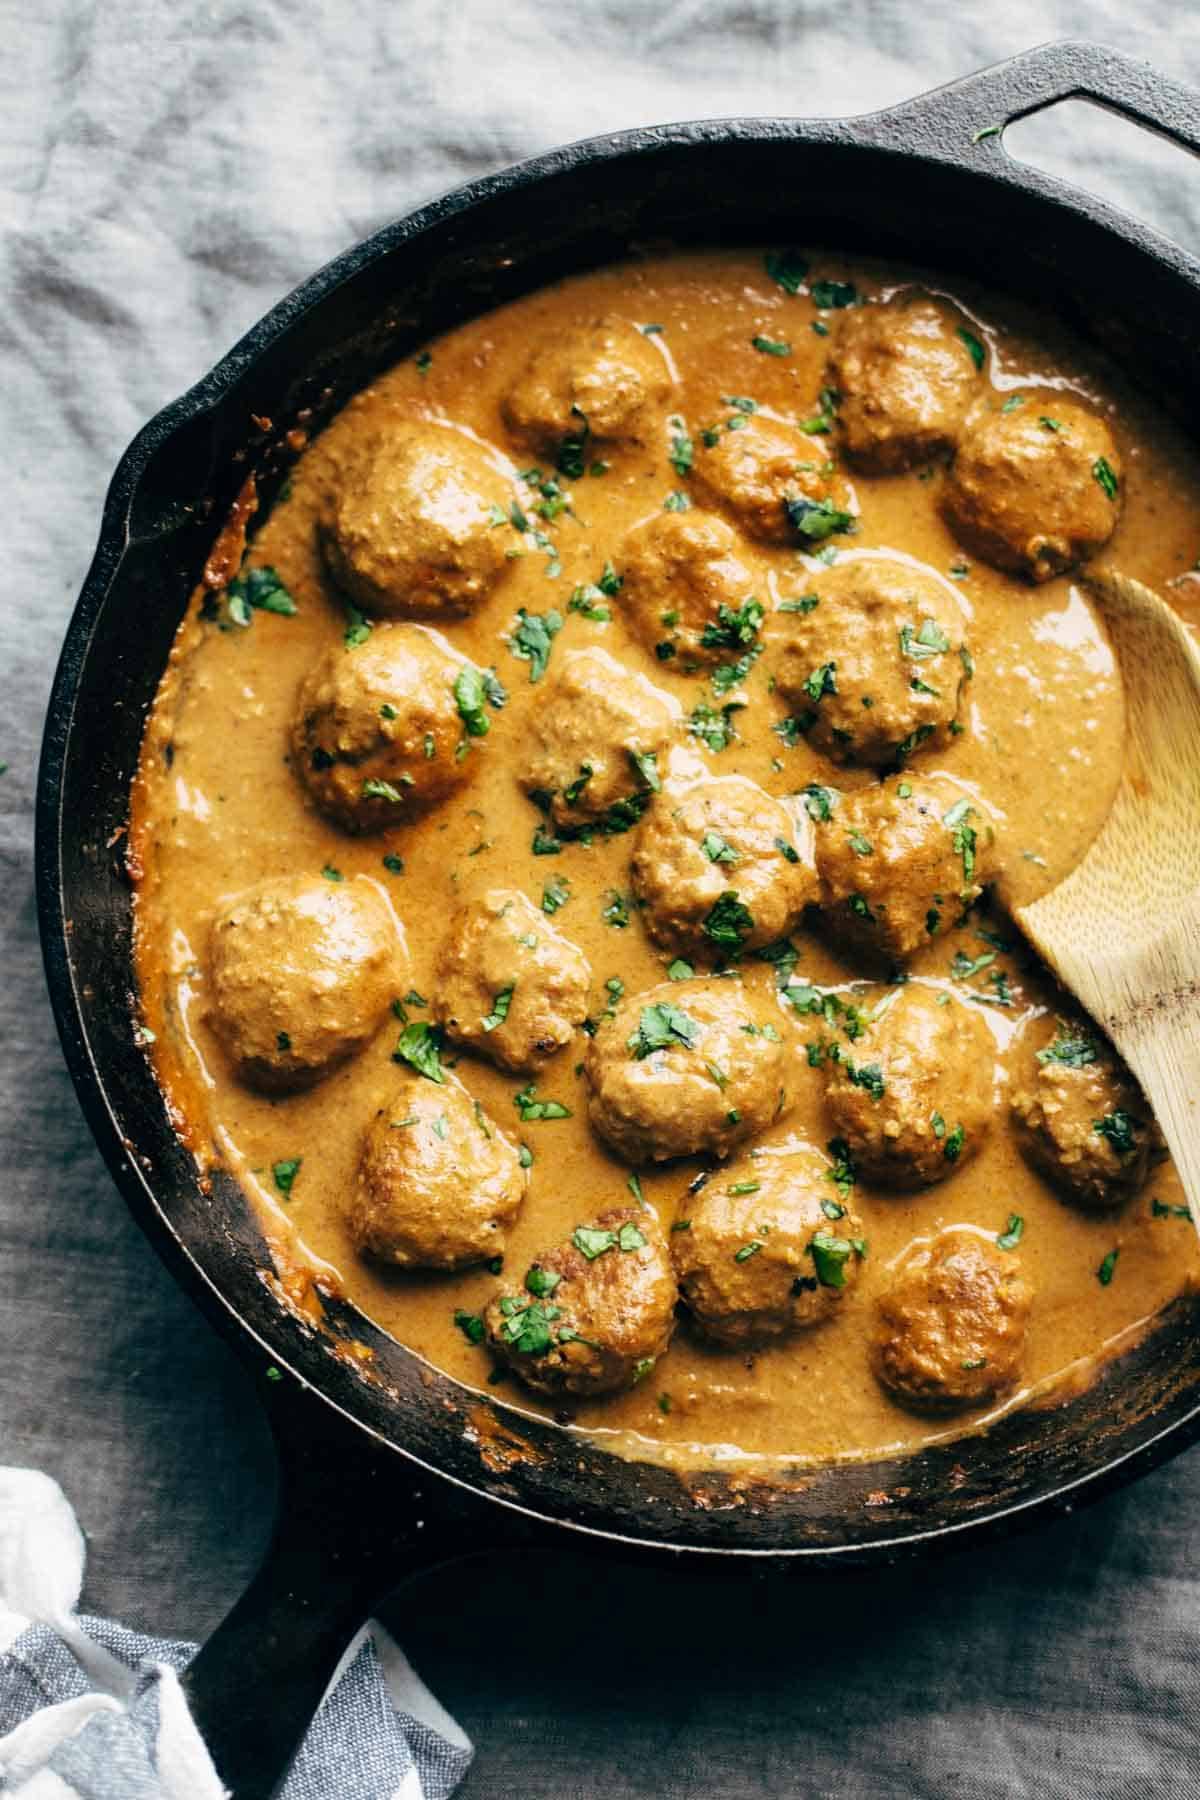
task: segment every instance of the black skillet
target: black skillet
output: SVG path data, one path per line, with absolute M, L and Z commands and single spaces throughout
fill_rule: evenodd
M 665 241 L 831 244 L 965 272 L 1036 302 L 1127 364 L 1186 420 L 1200 405 L 1200 264 L 1140 223 L 1007 157 L 995 128 L 1067 97 L 1083 96 L 1200 152 L 1200 96 L 1113 52 L 1070 42 L 1046 47 L 884 112 L 846 121 L 736 120 L 641 129 L 568 147 L 468 186 L 391 225 L 314 276 L 253 329 L 206 379 L 142 430 L 114 473 L 94 562 L 70 624 L 50 705 L 40 776 L 37 857 L 40 918 L 50 993 L 82 1107 L 123 1194 L 163 1259 L 257 1371 L 279 1444 L 282 1493 L 275 1537 L 253 1586 L 191 1664 L 184 1683 L 219 1769 L 240 1800 L 271 1793 L 350 1633 L 381 1594 L 409 1571 L 482 1543 L 554 1540 L 738 1569 L 893 1561 L 1065 1510 L 1143 1472 L 1200 1435 L 1200 1341 L 1185 1307 L 1070 1404 L 1007 1418 L 989 1434 L 901 1459 L 747 1483 L 715 1470 L 687 1478 L 624 1460 L 436 1374 L 346 1305 L 332 1304 L 319 1331 L 279 1303 L 255 1218 L 233 1183 L 218 1176 L 207 1192 L 174 1132 L 133 1030 L 129 892 L 121 840 L 143 724 L 177 626 L 223 517 L 252 468 L 268 501 L 286 473 L 281 434 L 299 418 L 317 426 L 358 387 L 431 335 L 555 278 Z M 356 1341 L 374 1350 L 370 1367 L 345 1352 Z

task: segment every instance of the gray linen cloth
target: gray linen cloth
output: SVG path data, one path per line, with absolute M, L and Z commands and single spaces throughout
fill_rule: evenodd
M 91 550 L 107 475 L 136 427 L 202 373 L 277 297 L 332 254 L 436 191 L 559 141 L 651 120 L 744 113 L 832 114 L 880 106 L 1057 35 L 1094 36 L 1200 84 L 1200 12 L 1193 1 L 979 0 L 584 0 L 559 8 L 519 0 L 416 0 L 394 5 L 331 0 L 0 0 L 0 360 L 6 496 L 0 611 L 0 871 L 0 1460 L 50 1470 L 91 1532 L 88 1606 L 164 1633 L 201 1637 L 225 1611 L 252 1568 L 271 1514 L 271 1458 L 244 1376 L 160 1270 L 123 1210 L 77 1116 L 43 997 L 31 889 L 31 817 L 41 719 L 57 647 Z M 955 1796 L 955 1800 L 1195 1794 L 1198 1608 L 1188 1529 L 1200 1509 L 1200 1468 L 1191 1457 L 1090 1513 L 1027 1540 L 917 1572 L 755 1591 L 751 1598 L 595 1571 L 567 1556 L 463 1565 L 411 1588 L 396 1626 L 410 1654 L 482 1748 L 463 1795 L 580 1796 Z M 1093 109 L 1065 109 L 1008 133 L 1006 145 L 1093 185 L 1200 249 L 1200 174 L 1185 158 Z M 530 1620 L 489 1655 L 497 1621 Z

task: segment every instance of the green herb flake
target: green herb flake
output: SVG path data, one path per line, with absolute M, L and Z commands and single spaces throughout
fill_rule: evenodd
M 828 499 L 815 501 L 805 496 L 785 497 L 784 504 L 788 520 L 795 532 L 808 543 L 820 543 L 833 535 L 850 531 L 854 525 L 854 516 L 850 512 L 839 509 Z
M 1054 1040 L 1036 1053 L 1036 1060 L 1042 1064 L 1056 1064 L 1072 1068 L 1081 1068 L 1093 1064 L 1097 1059 L 1097 1049 L 1090 1037 L 1082 1033 L 1073 1034 L 1063 1021 L 1059 1022 Z
M 294 1183 L 302 1165 L 303 1157 L 278 1160 L 272 1166 L 272 1176 L 277 1189 L 286 1199 L 291 1196 Z
M 401 1033 L 393 1057 L 394 1061 L 406 1063 L 423 1076 L 440 1085 L 445 1085 L 445 1077 L 440 1064 L 441 1033 L 436 1026 L 422 1021 L 408 1024 Z
M 396 874 L 403 874 L 405 866 L 403 860 L 398 854 L 390 853 L 383 855 L 382 864 L 389 873 Z
M 514 1096 L 514 1104 L 523 1123 L 566 1119 L 572 1116 L 570 1109 L 557 1100 L 544 1100 L 536 1097 L 536 1082 L 531 1082 Z
M 632 1172 L 627 1179 L 627 1185 L 637 1204 L 645 1209 L 647 1205 L 640 1177 L 637 1172 Z
M 1016 1249 L 1022 1238 L 1025 1226 L 1025 1221 L 1021 1215 L 1011 1214 L 1008 1219 L 1007 1227 L 1003 1233 L 998 1235 L 996 1239 L 997 1247 L 1007 1251 L 1012 1251 Z
M 1094 477 L 1110 501 L 1115 501 L 1118 493 L 1118 479 L 1108 460 L 1102 456 L 1093 463 L 1092 472 Z
M 807 258 L 796 248 L 788 248 L 767 253 L 764 259 L 764 266 L 769 277 L 787 293 L 794 296 L 802 290 L 810 266 Z
M 453 691 L 458 711 L 469 737 L 486 736 L 491 727 L 485 706 L 485 688 L 483 675 L 480 670 L 472 666 L 462 668 L 455 680 Z
M 481 1020 L 481 1028 L 489 1034 L 503 1024 L 508 1015 L 515 989 L 515 982 L 495 994 L 492 1011 Z
M 677 958 L 672 961 L 667 970 L 668 978 L 674 981 L 691 979 L 694 975 L 694 967 L 683 958 Z
M 454 1325 L 463 1332 L 469 1343 L 478 1346 L 483 1342 L 485 1335 L 485 1327 L 483 1317 L 458 1308 L 453 1315 Z
M 541 905 L 542 912 L 550 916 L 566 905 L 571 897 L 569 884 L 566 879 L 555 876 L 544 884 Z
M 287 617 L 294 616 L 299 610 L 294 599 L 283 584 L 274 566 L 244 568 L 230 583 L 226 591 L 230 614 L 238 625 L 249 626 L 253 609 Z
M 1137 1147 L 1135 1135 L 1140 1125 L 1126 1110 L 1118 1109 L 1093 1122 L 1093 1129 L 1105 1138 L 1118 1156 L 1127 1157 L 1136 1153 Z
M 735 890 L 726 890 L 713 905 L 703 923 L 704 932 L 712 942 L 724 949 L 739 950 L 743 940 L 754 928 L 753 916 Z
M 321 871 L 323 878 L 332 883 L 340 883 L 344 881 L 344 876 L 342 872 L 332 865 L 326 864 Z
M 815 1233 L 808 1247 L 808 1252 L 812 1255 L 818 1282 L 823 1286 L 838 1290 L 846 1287 L 846 1265 L 855 1251 L 851 1241 L 822 1230 Z
M 346 623 L 343 639 L 344 647 L 348 650 L 356 649 L 366 642 L 371 634 L 372 626 L 370 622 L 360 610 L 347 601 L 344 607 Z
M 828 822 L 841 798 L 839 790 L 813 783 L 808 785 L 800 791 L 810 818 L 819 823 Z
M 397 787 L 388 781 L 376 778 L 366 778 L 361 785 L 361 796 L 366 799 L 380 799 L 392 804 L 403 804 L 404 796 Z M 412 775 L 403 774 L 398 778 L 405 787 L 415 785 Z
M 733 1259 L 736 1263 L 741 1264 L 747 1261 L 762 1250 L 764 1244 L 759 1240 L 755 1239 L 741 1246 L 734 1254 Z
M 959 327 L 957 335 L 969 353 L 977 371 L 982 371 L 986 358 L 986 353 L 984 345 L 976 335 L 964 327 Z
M 825 279 L 813 282 L 810 286 L 810 294 L 814 305 L 820 310 L 842 309 L 854 305 L 858 298 L 856 287 L 852 282 L 841 282 Z
M 775 340 L 757 333 L 751 340 L 752 347 L 760 353 L 774 357 L 786 357 L 792 353 L 792 344 L 785 340 Z
M 1112 1281 L 1120 1252 L 1119 1248 L 1113 1248 L 1105 1256 L 1096 1270 L 1097 1278 L 1101 1285 L 1108 1286 Z
M 732 846 L 717 832 L 710 830 L 705 832 L 700 845 L 701 851 L 706 860 L 712 863 L 735 864 L 741 860 L 739 852 Z
M 693 1050 L 700 1041 L 702 1027 L 681 1009 L 669 1002 L 658 1002 L 642 1008 L 637 1028 L 627 1040 L 627 1047 L 636 1060 L 641 1060 L 655 1052 L 681 1046 Z
M 553 646 L 553 640 L 562 628 L 562 615 L 554 609 L 543 615 L 531 613 L 522 607 L 518 610 L 517 621 L 509 636 L 509 650 L 514 656 L 529 663 L 531 684 L 539 681 L 546 671 Z

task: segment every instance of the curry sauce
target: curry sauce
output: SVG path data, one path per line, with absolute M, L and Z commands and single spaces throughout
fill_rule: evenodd
M 997 855 L 986 895 L 956 925 L 951 915 L 907 963 L 909 980 L 971 1006 L 996 1045 L 1001 1097 L 985 1143 L 938 1184 L 905 1193 L 855 1178 L 852 1203 L 866 1240 L 854 1290 L 825 1323 L 763 1348 L 712 1348 L 682 1322 L 667 1353 L 629 1392 L 553 1405 L 506 1381 L 501 1396 L 610 1439 L 623 1452 L 681 1459 L 854 1457 L 909 1447 L 977 1425 L 986 1412 L 949 1421 L 905 1411 L 876 1383 L 867 1353 L 890 1264 L 914 1242 L 956 1225 L 1012 1239 L 1033 1294 L 1017 1405 L 1126 1342 L 1197 1277 L 1200 1257 L 1174 1170 L 1160 1162 L 1141 1192 L 1111 1212 L 1082 1212 L 1029 1164 L 1008 1121 L 1009 1060 L 1022 1031 L 1064 1003 L 1007 913 L 1049 889 L 1077 863 L 1103 822 L 1120 777 L 1125 719 L 1120 676 L 1101 622 L 1069 572 L 1035 586 L 966 552 L 944 518 L 945 457 L 890 474 L 863 474 L 841 458 L 826 360 L 847 312 L 917 281 L 961 312 L 988 406 L 1080 401 L 1107 423 L 1120 450 L 1121 516 L 1104 559 L 1167 596 L 1187 619 L 1200 603 L 1200 470 L 1174 430 L 1127 381 L 1047 322 L 989 294 L 904 270 L 809 253 L 807 276 L 779 280 L 779 257 L 714 252 L 659 255 L 564 281 L 460 327 L 358 393 L 305 452 L 248 550 L 248 567 L 275 572 L 258 590 L 200 588 L 182 624 L 147 729 L 133 803 L 139 996 L 163 1093 L 200 1164 L 232 1170 L 276 1241 L 315 1264 L 320 1286 L 346 1295 L 404 1344 L 470 1386 L 488 1383 L 492 1362 L 462 1320 L 479 1318 L 498 1286 L 495 1270 L 395 1271 L 357 1251 L 345 1217 L 365 1129 L 398 1084 L 393 1054 L 402 1025 L 431 1019 L 440 947 L 455 909 L 500 886 L 518 889 L 588 958 L 591 1027 L 627 997 L 675 977 L 679 960 L 649 935 L 630 889 L 631 831 L 557 836 L 518 779 L 555 673 L 573 650 L 600 648 L 674 698 L 683 756 L 711 774 L 746 776 L 777 797 L 829 785 L 847 794 L 878 781 L 875 769 L 831 764 L 774 694 L 766 655 L 727 677 L 650 650 L 622 610 L 623 541 L 649 515 L 701 504 L 695 479 L 704 439 L 755 413 L 800 423 L 853 515 L 854 528 L 824 541 L 757 546 L 770 612 L 830 569 L 881 552 L 950 583 L 968 625 L 973 669 L 956 734 L 909 757 L 913 778 L 945 774 L 976 798 L 995 824 Z M 494 525 L 505 566 L 468 615 L 434 621 L 452 652 L 495 674 L 504 697 L 464 755 L 468 775 L 445 800 L 410 823 L 353 834 L 316 809 L 293 763 L 297 693 L 318 657 L 363 643 L 373 620 L 331 575 L 318 543 L 317 517 L 371 433 L 405 418 L 443 420 L 473 448 L 510 461 L 516 501 Z M 395 1013 L 363 1049 L 306 1090 L 270 1095 L 240 1081 L 212 1024 L 207 935 L 217 908 L 265 878 L 298 875 L 369 886 L 400 932 Z M 686 1158 L 634 1165 L 615 1156 L 589 1126 L 583 1030 L 537 1073 L 532 1105 L 530 1077 L 444 1043 L 440 1055 L 491 1119 L 523 1147 L 530 1188 L 502 1251 L 506 1281 L 605 1209 L 643 1204 L 669 1226 L 704 1163 Z M 662 363 L 670 397 L 643 442 L 580 444 L 559 468 L 516 442 L 503 405 L 534 347 L 612 314 L 637 324 Z M 808 916 L 790 935 L 792 982 L 866 1006 L 887 987 Z M 825 1145 L 833 1136 L 822 1073 L 798 1044 L 794 1105 L 755 1142 L 768 1150 Z M 779 992 L 779 963 L 745 954 L 740 977 L 753 996 Z M 516 632 L 521 618 L 543 624 L 536 654 Z M 795 1021 L 810 1042 L 823 1021 L 819 1008 Z

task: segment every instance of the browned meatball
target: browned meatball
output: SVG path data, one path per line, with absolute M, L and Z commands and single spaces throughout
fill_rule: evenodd
M 917 749 L 943 746 L 959 713 L 961 692 L 973 666 L 967 645 L 963 609 L 951 586 L 917 565 L 871 554 L 844 559 L 812 580 L 799 609 L 774 613 L 768 640 L 777 692 L 790 709 L 797 728 L 812 745 L 837 761 L 882 768 L 905 762 Z
M 371 832 L 406 823 L 440 803 L 470 778 L 473 757 L 459 754 L 466 737 L 455 686 L 475 671 L 434 633 L 419 625 L 378 626 L 358 648 L 338 646 L 320 659 L 301 685 L 291 739 L 295 767 L 319 809 L 349 831 Z
M 611 315 L 553 338 L 536 350 L 521 376 L 503 399 L 503 415 L 510 430 L 536 450 L 555 451 L 567 440 L 644 441 L 671 386 L 670 369 L 661 349 L 631 323 Z
M 242 1080 L 252 1086 L 285 1093 L 308 1085 L 351 1056 L 375 1034 L 401 979 L 406 959 L 387 903 L 366 878 L 338 884 L 319 878 L 293 876 L 265 881 L 221 906 L 213 918 L 208 943 L 209 1020 Z
M 1080 404 L 1057 393 L 1038 396 L 1029 393 L 1014 411 L 980 409 L 967 421 L 945 492 L 944 507 L 949 525 L 965 548 L 997 567 L 1042 582 L 1069 569 L 1101 548 L 1111 536 L 1119 515 L 1122 462 L 1106 422 Z
M 675 1323 L 676 1286 L 663 1233 L 651 1212 L 619 1207 L 574 1230 L 571 1239 L 543 1253 L 527 1272 L 523 1288 L 496 1295 L 484 1312 L 489 1348 L 529 1387 L 541 1393 L 587 1397 L 625 1390 L 646 1377 L 669 1346 Z
M 886 996 L 874 1009 L 858 1041 L 829 1047 L 825 1056 L 827 1106 L 836 1131 L 848 1143 L 852 1157 L 866 1177 L 895 1188 L 914 1189 L 943 1180 L 976 1153 L 990 1127 L 995 1106 L 995 1054 L 992 1039 L 980 1016 L 952 995 L 912 981 Z
M 669 981 L 624 999 L 600 1026 L 588 1049 L 584 1067 L 590 1090 L 589 1115 L 594 1127 L 621 1156 L 634 1163 L 707 1153 L 722 1156 L 784 1114 L 792 1102 L 796 1054 L 777 1002 L 744 989 L 739 981 L 731 979 Z
M 749 779 L 737 775 L 705 778 L 682 787 L 670 784 L 654 798 L 637 833 L 631 867 L 633 889 L 642 905 L 644 922 L 653 940 L 665 947 L 708 958 L 725 955 L 732 948 L 758 948 L 786 936 L 815 892 L 811 825 L 806 812 L 775 799 Z M 737 944 L 731 945 L 722 921 L 731 913 L 730 892 L 744 911 L 737 914 Z M 718 938 L 711 932 L 715 908 Z
M 358 1251 L 401 1268 L 457 1269 L 490 1259 L 503 1251 L 506 1231 L 522 1204 L 529 1180 L 516 1147 L 459 1082 L 449 1079 L 442 1086 L 414 1074 L 401 1079 L 389 1099 L 367 1127 L 347 1208 L 347 1226 Z
M 527 792 L 540 800 L 557 828 L 570 832 L 603 825 L 614 807 L 620 809 L 622 823 L 629 825 L 641 814 L 665 771 L 667 749 L 678 733 L 682 714 L 678 702 L 602 649 L 590 648 L 566 654 L 548 684 L 545 698 L 530 717 L 531 750 L 522 780 Z
M 825 451 L 815 451 L 813 441 L 792 425 L 757 413 L 745 418 L 742 429 L 722 431 L 713 446 L 699 448 L 693 473 L 697 485 L 712 501 L 727 508 L 750 536 L 768 544 L 815 546 L 853 526 L 851 496 L 844 482 L 823 472 Z
M 778 1339 L 832 1317 L 857 1277 L 859 1263 L 866 1250 L 861 1222 L 839 1196 L 829 1161 L 813 1146 L 801 1145 L 745 1156 L 711 1176 L 700 1191 L 685 1198 L 671 1240 L 672 1256 L 684 1299 L 700 1332 L 720 1345 L 738 1349 Z
M 1143 1187 L 1152 1163 L 1163 1154 L 1162 1137 L 1135 1079 L 1103 1040 L 1084 1022 L 1040 1019 L 1027 1030 L 1020 1043 L 1013 1071 L 1012 1116 L 1021 1145 L 1031 1161 L 1071 1200 L 1087 1211 L 1108 1211 L 1118 1206 Z
M 966 338 L 963 317 L 945 301 L 910 291 L 896 296 L 886 304 L 853 309 L 845 314 L 829 362 L 829 378 L 839 397 L 838 424 L 841 443 L 852 460 L 869 473 L 884 474 L 906 470 L 950 451 L 965 413 L 979 387 L 979 372 Z
M 927 777 L 899 777 L 836 799 L 826 790 L 828 817 L 817 824 L 815 856 L 820 885 L 819 903 L 831 932 L 852 950 L 877 965 L 900 966 L 937 934 L 953 927 L 979 896 L 994 864 L 994 829 L 984 808 L 954 781 L 940 774 Z
M 900 1403 L 919 1412 L 952 1412 L 978 1406 L 1008 1393 L 1019 1379 L 1032 1292 L 1021 1276 L 1020 1259 L 971 1228 L 950 1228 L 910 1246 L 878 1300 L 878 1329 L 873 1349 L 874 1368 L 879 1380 Z
M 460 616 L 473 610 L 505 570 L 511 532 L 504 530 L 513 500 L 511 475 L 498 455 L 449 425 L 432 421 L 400 420 L 361 443 L 328 495 L 318 521 L 326 561 L 339 586 L 364 610 L 392 618 Z
M 680 512 L 661 511 L 634 528 L 625 538 L 621 610 L 635 636 L 664 663 L 674 661 L 685 670 L 735 660 L 756 638 L 764 613 L 756 594 L 762 590 L 761 572 L 748 561 L 732 528 L 715 515 L 695 508 Z
M 519 890 L 497 887 L 458 911 L 439 957 L 434 1012 L 450 1038 L 485 1055 L 505 1069 L 523 1072 L 539 1069 L 568 1042 L 586 1016 L 591 971 L 586 957 Z

